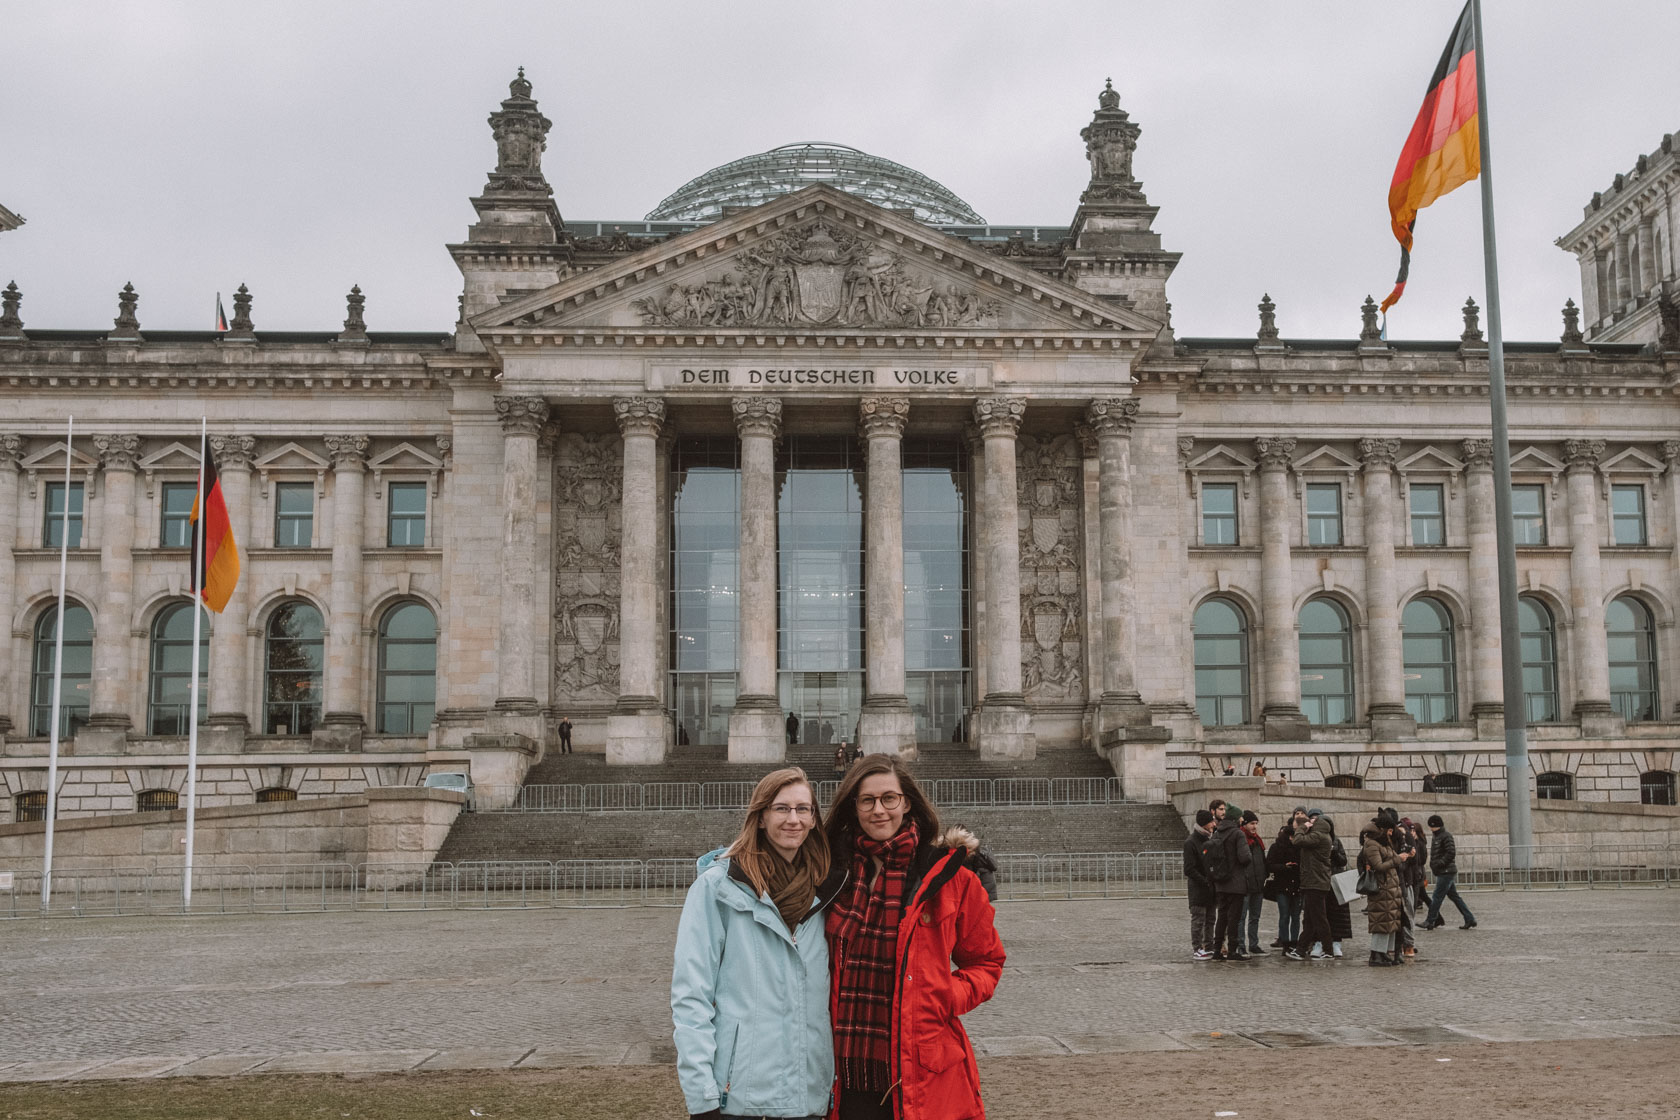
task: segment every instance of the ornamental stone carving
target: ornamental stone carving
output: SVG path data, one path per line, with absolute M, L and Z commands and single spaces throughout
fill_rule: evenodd
M 554 612 L 553 616 L 554 680 L 557 696 L 572 703 L 607 703 L 616 698 L 619 685 L 619 632 L 622 472 L 622 443 L 616 435 L 569 432 L 558 436 L 554 464 Z
M 359 469 L 365 465 L 369 442 L 367 436 L 351 435 L 327 435 L 323 440 L 335 469 Z
M 213 436 L 209 438 L 209 444 L 216 457 L 219 466 L 236 469 L 249 469 L 254 458 L 256 442 L 254 437 L 245 435 L 234 436 Z
M 778 398 L 767 396 L 736 397 L 731 402 L 738 436 L 766 436 L 773 439 L 779 435 L 782 417 L 782 402 Z
M 1087 423 L 1075 423 L 1074 428 L 1074 437 L 1078 442 L 1082 458 L 1092 458 L 1098 455 L 1098 445 L 1097 432 Z
M 518 397 L 498 396 L 494 398 L 498 418 L 505 433 L 536 436 L 548 418 L 550 410 L 546 401 L 538 397 Z
M 867 439 L 878 436 L 900 437 L 907 422 L 910 404 L 908 397 L 865 397 L 860 400 L 860 428 L 863 438 Z
M 992 326 L 997 322 L 1001 305 L 955 285 L 939 283 L 906 266 L 904 258 L 872 240 L 820 221 L 798 231 L 772 236 L 735 257 L 736 271 L 694 284 L 671 284 L 660 294 L 633 301 L 632 305 L 648 325 L 683 327 L 705 326 L 818 325 L 924 327 Z
M 1606 448 L 1605 440 L 1585 439 L 1571 439 L 1564 442 L 1564 452 L 1568 469 L 1591 471 L 1596 468 Z
M 1140 409 L 1140 402 L 1134 397 L 1100 398 L 1092 401 L 1086 409 L 1086 421 L 1098 437 L 1114 434 L 1129 435 Z
M 1291 464 L 1297 441 L 1295 437 L 1259 437 L 1254 440 L 1257 454 L 1262 470 L 1286 470 Z
M 613 406 L 616 420 L 622 434 L 626 436 L 637 434 L 657 436 L 665 421 L 666 413 L 664 401 L 657 397 L 634 396 L 614 399 Z
M 521 67 L 516 78 L 509 85 L 510 96 L 501 102 L 500 111 L 490 114 L 489 121 L 497 147 L 497 165 L 488 182 L 486 191 L 534 191 L 547 194 L 552 192 L 544 177 L 541 162 L 551 121 L 539 112 L 536 101 L 531 97 L 532 88 Z
M 1360 454 L 1364 467 L 1367 471 L 1380 472 L 1392 469 L 1397 459 L 1400 447 L 1400 440 L 1391 438 L 1364 438 L 1359 441 Z
M 1462 441 L 1463 456 L 1468 469 L 1492 469 L 1493 461 L 1493 440 L 1486 438 L 1470 438 Z
M 94 435 L 93 440 L 103 467 L 108 471 L 114 470 L 131 472 L 136 470 L 141 437 L 134 435 Z
M 0 435 L 0 467 L 9 466 L 15 468 L 22 455 L 24 444 L 20 436 L 10 434 Z
M 1015 436 L 1025 415 L 1026 399 L 1022 397 L 980 397 L 974 404 L 974 421 L 979 430 L 982 439 L 995 435 Z
M 1080 136 L 1086 143 L 1086 154 L 1091 167 L 1091 179 L 1088 187 L 1080 196 L 1081 203 L 1143 201 L 1144 195 L 1132 172 L 1132 160 L 1141 131 L 1141 127 L 1130 121 L 1128 112 L 1119 108 L 1120 97 L 1109 80 L 1099 95 L 1099 107 L 1090 124 L 1081 130 Z
M 1029 700 L 1047 703 L 1079 702 L 1084 699 L 1083 664 L 1084 628 L 1081 527 L 1083 472 L 1077 440 L 1068 434 L 1048 438 L 1022 437 L 1019 443 L 1017 489 L 1020 529 L 1022 690 Z
M 1671 472 L 1675 469 L 1676 460 L 1680 460 L 1680 440 L 1668 440 L 1663 442 L 1662 447 L 1663 458 L 1668 465 Z M 0 460 L 4 460 L 4 452 L 0 449 Z M 4 437 L 14 439 L 17 437 Z
M 1192 457 L 1195 444 L 1194 438 L 1189 436 L 1179 436 L 1177 440 L 1177 447 L 1180 465 L 1181 469 L 1188 469 Z

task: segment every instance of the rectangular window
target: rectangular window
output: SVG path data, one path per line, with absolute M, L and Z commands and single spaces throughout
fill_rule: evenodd
M 162 487 L 162 520 L 160 538 L 160 548 L 186 548 L 190 546 L 190 518 L 196 490 L 196 483 L 165 483 Z
M 1306 486 L 1308 546 L 1338 546 L 1343 543 L 1341 505 L 1341 487 L 1337 484 L 1318 484 Z
M 80 548 L 82 541 L 83 515 L 83 484 L 79 482 L 68 483 L 68 516 L 66 520 L 66 484 L 62 482 L 48 482 L 45 486 L 45 506 L 43 540 L 43 547 L 55 548 L 62 547 L 64 540 L 63 532 L 68 529 L 69 547 Z
M 1412 485 L 1409 490 L 1412 544 L 1419 547 L 1444 545 L 1444 519 L 1443 486 L 1436 484 L 1426 485 Z
M 392 483 L 389 488 L 388 531 L 388 546 L 394 548 L 418 548 L 424 546 L 427 497 L 426 483 Z
M 313 486 L 309 483 L 278 483 L 276 490 L 275 546 L 279 548 L 307 548 L 312 546 Z
M 1202 544 L 1209 546 L 1233 546 L 1238 544 L 1237 488 L 1235 484 L 1204 484 L 1201 489 L 1202 511 Z
M 1511 492 L 1514 542 L 1518 546 L 1544 546 L 1547 542 L 1544 496 L 1544 486 L 1540 484 L 1512 485 Z
M 1645 512 L 1645 500 L 1644 487 L 1639 485 L 1617 485 L 1612 487 L 1611 501 L 1613 532 L 1613 540 L 1616 545 L 1646 545 L 1648 541 Z

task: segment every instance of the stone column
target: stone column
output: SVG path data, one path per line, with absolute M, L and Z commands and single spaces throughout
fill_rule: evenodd
M 17 542 L 18 520 L 18 464 L 24 445 L 20 436 L 0 433 L 0 623 L 5 627 L 0 633 L 0 746 L 15 727 L 9 705 L 21 692 L 13 678 L 13 640 L 10 628 L 16 593 L 14 548 Z
M 1638 251 L 1637 270 L 1637 295 L 1654 294 L 1659 274 L 1658 263 L 1655 258 L 1654 236 L 1652 218 L 1643 215 L 1638 222 L 1636 233 Z
M 738 557 L 739 621 L 737 696 L 729 727 L 729 760 L 740 762 L 780 761 L 786 754 L 786 736 L 777 688 L 778 569 L 775 476 L 775 444 L 780 432 L 782 401 L 772 396 L 735 397 L 732 407 L 740 443 L 741 468 Z
M 608 723 L 607 762 L 614 765 L 662 762 L 672 741 L 671 720 L 657 699 L 657 598 L 666 591 L 658 582 L 657 521 L 664 511 L 657 509 L 657 439 L 665 420 L 665 404 L 660 398 L 639 396 L 614 399 L 613 405 L 623 441 L 621 565 L 620 646 L 620 695 Z
M 1410 737 L 1416 732 L 1415 720 L 1406 711 L 1404 697 L 1402 640 L 1397 598 L 1394 546 L 1395 513 L 1392 470 L 1400 445 L 1400 440 L 1367 438 L 1360 441 L 1363 472 L 1367 633 L 1371 730 L 1373 741 Z
M 868 397 L 860 401 L 860 433 L 866 444 L 866 617 L 866 694 L 858 730 L 859 747 L 866 753 L 891 753 L 914 759 L 917 748 L 915 721 L 905 690 L 903 515 L 901 436 L 908 417 L 909 399 L 904 397 Z
M 1671 578 L 1669 583 L 1670 595 L 1680 594 L 1680 440 L 1667 440 L 1662 445 L 1663 456 L 1667 465 L 1666 474 L 1671 513 L 1671 524 L 1677 528 L 1671 553 Z M 1680 654 L 1680 644 L 1675 640 L 1680 637 L 1670 627 L 1668 658 L 1671 665 L 1676 663 L 1676 659 Z M 1680 700 L 1676 700 L 1672 709 L 1676 716 L 1680 716 Z
M 1493 440 L 1475 437 L 1462 442 L 1467 475 L 1467 503 L 1469 562 L 1469 604 L 1472 616 L 1472 701 L 1471 714 L 1476 724 L 1478 739 L 1501 739 L 1503 735 L 1503 679 L 1501 625 L 1497 572 L 1497 523 L 1493 471 Z
M 100 500 L 101 520 L 100 603 L 94 643 L 93 693 L 88 731 L 83 737 L 103 740 L 86 746 L 101 753 L 120 753 L 126 731 L 133 726 L 132 713 L 136 706 L 132 670 L 132 632 L 134 509 L 135 477 L 140 440 L 136 435 L 97 435 L 92 438 L 103 464 L 103 492 Z
M 1583 313 L 1589 329 L 1597 322 L 1601 314 L 1600 310 L 1601 302 L 1598 279 L 1599 251 L 1596 246 L 1586 246 L 1578 257 L 1583 297 L 1582 304 Z
M 1262 609 L 1263 613 L 1264 704 L 1261 719 L 1265 741 L 1307 741 L 1310 737 L 1309 725 L 1299 705 L 1300 691 L 1299 660 L 1291 555 L 1291 528 L 1293 519 L 1287 478 L 1296 442 L 1292 437 L 1260 437 L 1254 442 L 1260 462 L 1260 513 Z
M 1613 311 L 1621 311 L 1632 298 L 1632 282 L 1629 257 L 1631 252 L 1630 239 L 1625 233 L 1619 231 L 1616 236 L 1614 265 L 1615 269 L 1615 303 Z
M 1570 591 L 1576 696 L 1574 712 L 1581 722 L 1582 737 L 1595 737 L 1614 733 L 1614 721 L 1609 702 L 1608 659 L 1596 510 L 1597 465 L 1605 449 L 1605 441 L 1576 439 L 1564 443 L 1570 528 Z
M 974 417 L 984 444 L 985 474 L 985 520 L 980 534 L 986 567 L 988 664 L 985 698 L 973 721 L 972 735 L 983 759 L 1034 758 L 1037 749 L 1022 691 L 1019 526 L 1016 463 L 1016 436 L 1025 412 L 1024 397 L 983 397 L 975 403 Z
M 362 551 L 364 531 L 365 468 L 369 439 L 359 435 L 329 435 L 323 438 L 333 465 L 333 540 L 329 602 L 330 619 L 326 656 L 323 723 L 312 732 L 312 748 L 346 751 L 359 750 L 365 725 L 363 712 L 362 601 Z
M 972 707 L 964 721 L 964 739 L 971 748 L 974 744 L 974 714 L 985 696 L 989 659 L 986 570 L 983 529 L 986 523 L 984 442 L 977 425 L 965 424 L 963 436 L 969 456 L 968 503 L 965 531 L 969 556 L 969 575 L 970 633 L 969 637 Z
M 498 693 L 494 708 L 499 712 L 534 717 L 538 711 L 534 681 L 535 619 L 531 607 L 535 590 L 537 439 L 549 416 L 549 405 L 539 397 L 497 397 L 494 402 L 504 435 L 502 512 L 503 530 L 501 557 L 500 624 L 498 639 Z
M 247 527 L 235 525 L 236 547 L 241 551 L 241 575 L 224 610 L 216 620 L 210 637 L 208 718 L 201 730 L 201 745 L 217 753 L 238 753 L 250 728 L 247 630 L 254 577 L 248 551 L 256 545 L 256 537 Z M 216 436 L 209 439 L 230 517 L 235 519 L 253 509 L 251 466 L 256 443 L 252 436 Z

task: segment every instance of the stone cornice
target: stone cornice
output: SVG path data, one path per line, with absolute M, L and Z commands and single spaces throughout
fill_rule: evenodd
M 782 403 L 780 399 L 769 396 L 748 396 L 735 398 L 730 402 L 737 431 L 740 436 L 764 436 L 774 439 L 779 435 L 782 417 Z
M 859 403 L 859 424 L 861 436 L 866 439 L 877 437 L 900 438 L 907 423 L 910 409 L 910 398 L 897 396 L 863 397 Z
M 574 327 L 520 326 L 484 334 L 498 352 L 529 349 L 547 350 L 560 348 L 629 350 L 690 349 L 709 347 L 764 348 L 844 347 L 850 349 L 902 350 L 1018 354 L 1026 352 L 1132 354 L 1140 352 L 1150 340 L 1133 335 L 1119 336 L 1096 331 L 1022 330 L 999 328 L 842 328 L 819 330 L 807 327 L 749 328 Z

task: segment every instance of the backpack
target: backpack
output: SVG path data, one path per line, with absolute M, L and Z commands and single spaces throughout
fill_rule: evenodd
M 1216 832 L 1203 841 L 1200 850 L 1200 857 L 1211 882 L 1217 884 L 1232 877 L 1232 869 L 1226 846 L 1224 837 Z

